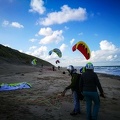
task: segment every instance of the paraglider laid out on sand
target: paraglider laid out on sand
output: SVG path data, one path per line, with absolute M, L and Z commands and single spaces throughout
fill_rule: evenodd
M 80 51 L 84 56 L 87 60 L 90 59 L 90 50 L 86 43 L 82 41 L 80 41 L 76 43 L 72 48 L 73 53 L 75 50 L 76 52 L 76 49 Z
M 31 88 L 31 87 L 30 83 L 24 82 L 20 82 L 22 83 L 14 83 L 10 84 L 2 83 L 0 86 L 0 91 L 5 91 L 14 90 L 26 88 Z

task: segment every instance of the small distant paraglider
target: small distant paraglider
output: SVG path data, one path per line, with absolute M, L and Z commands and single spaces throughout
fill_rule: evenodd
M 58 60 L 56 60 L 56 64 L 60 63 L 60 61 Z
M 61 49 L 55 48 L 53 50 L 49 51 L 49 55 L 51 55 L 54 51 L 58 56 L 59 57 L 61 58 L 62 56 L 62 52 L 59 50 Z
M 86 43 L 82 41 L 80 41 L 76 43 L 72 48 L 73 53 L 75 50 L 76 52 L 76 49 L 80 51 L 84 56 L 87 60 L 90 59 L 91 54 L 90 51 L 90 50 Z
M 52 55 L 53 51 L 60 59 L 62 57 L 62 53 L 60 49 L 56 48 L 55 48 L 51 50 L 50 50 L 48 54 L 51 55 Z M 57 64 L 61 62 L 58 60 L 55 61 L 56 65 Z M 60 66 L 58 66 L 58 71 L 60 68 Z M 54 71 L 54 70 L 53 69 L 53 71 Z
M 33 65 L 37 65 L 37 59 L 36 58 L 32 60 L 31 63 Z

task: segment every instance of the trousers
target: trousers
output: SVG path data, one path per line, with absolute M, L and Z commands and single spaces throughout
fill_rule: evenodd
M 81 110 L 80 109 L 80 101 L 78 95 L 76 91 L 73 91 L 73 95 L 74 107 L 74 112 L 79 112 L 79 114 Z
M 98 116 L 98 114 L 100 106 L 100 99 L 98 93 L 99 92 L 91 92 L 83 91 L 83 94 L 86 101 L 86 108 L 87 116 L 87 120 L 97 120 Z

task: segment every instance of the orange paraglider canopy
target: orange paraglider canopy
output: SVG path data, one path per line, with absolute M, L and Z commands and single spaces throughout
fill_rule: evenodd
M 90 58 L 90 50 L 86 43 L 82 41 L 80 41 L 76 43 L 72 48 L 73 53 L 76 49 L 77 49 L 82 53 L 87 60 Z

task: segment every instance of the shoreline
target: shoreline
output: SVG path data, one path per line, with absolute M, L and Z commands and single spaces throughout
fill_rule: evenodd
M 120 80 L 120 76 L 118 75 L 114 75 L 103 73 L 97 73 L 98 76 L 108 77 L 118 80 Z

